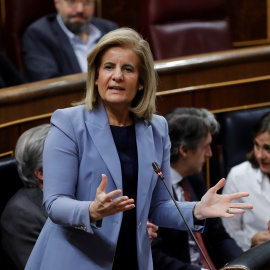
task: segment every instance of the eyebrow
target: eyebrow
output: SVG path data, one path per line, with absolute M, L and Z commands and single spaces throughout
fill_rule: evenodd
M 133 69 L 135 69 L 135 67 L 131 64 L 123 64 L 122 68 L 123 67 L 129 67 Z M 106 62 L 102 65 L 108 65 L 106 64 L 113 65 L 117 65 L 113 62 Z

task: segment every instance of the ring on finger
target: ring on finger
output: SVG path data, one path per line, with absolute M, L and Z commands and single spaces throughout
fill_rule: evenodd
M 226 213 L 228 213 L 229 215 L 230 211 L 230 206 L 228 209 L 227 207 Z

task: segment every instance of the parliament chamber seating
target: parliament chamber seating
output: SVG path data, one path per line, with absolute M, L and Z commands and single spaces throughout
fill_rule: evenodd
M 23 187 L 23 183 L 20 178 L 17 170 L 16 161 L 14 157 L 5 157 L 7 158 L 0 159 L 0 176 L 2 183 L 2 187 L 4 187 L 5 188 L 1 188 L 1 199 L 0 212 L 1 214 L 7 202 L 11 197 L 17 191 L 22 187 Z M 4 181 L 4 186 L 3 184 Z
M 14 157 L 8 157 L 6 158 L 0 159 L 0 178 L 2 182 L 1 185 L 1 195 L 0 214 L 1 214 L 6 204 L 11 197 L 22 187 L 23 187 L 23 183 L 20 178 L 17 170 L 16 161 Z M 15 266 L 12 263 L 6 256 L 1 244 L 2 240 L 1 235 L 0 236 L 0 256 L 1 260 L 0 265 L 2 269 L 16 270 Z
M 24 71 L 22 55 L 22 37 L 25 30 L 28 26 L 36 20 L 45 15 L 55 12 L 54 0 L 1 0 L 2 12 L 5 15 L 2 15 L 2 41 L 2 50 L 19 71 L 23 73 Z
M 230 27 L 230 20 L 226 0 L 163 0 L 140 0 L 140 31 L 144 37 L 149 43 L 155 60 L 165 59 L 189 55 L 199 54 L 232 49 L 232 35 Z
M 270 240 L 263 243 L 248 250 L 241 255 L 230 262 L 222 268 L 219 270 L 270 270 L 270 255 L 269 257 L 270 249 Z
M 252 130 L 256 123 L 263 114 L 270 111 L 270 104 L 266 105 L 268 106 L 264 106 L 224 112 L 216 113 L 216 118 L 220 124 L 220 130 L 218 134 L 214 137 L 213 142 L 213 156 L 210 160 L 210 174 L 211 186 L 218 182 L 217 181 L 223 177 L 227 178 L 226 177 L 232 167 L 245 161 L 246 159 L 246 155 L 251 151 L 253 147 L 252 134 Z

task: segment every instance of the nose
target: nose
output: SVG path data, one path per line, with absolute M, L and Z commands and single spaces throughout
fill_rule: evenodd
M 209 145 L 206 152 L 206 156 L 207 158 L 212 157 L 212 153 L 211 146 Z
M 112 79 L 115 81 L 119 81 L 123 80 L 123 76 L 122 71 L 120 68 L 115 68 Z
M 257 159 L 261 159 L 261 160 L 265 158 L 265 153 L 263 149 L 260 149 L 255 152 L 256 153 L 256 157 Z
M 74 9 L 75 9 L 77 13 L 82 13 L 84 10 L 84 6 L 83 1 L 77 1 L 74 7 Z

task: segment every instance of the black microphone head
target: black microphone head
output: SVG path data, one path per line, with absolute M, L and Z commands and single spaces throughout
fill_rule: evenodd
M 152 165 L 154 169 L 154 170 L 159 177 L 160 177 L 163 181 L 164 177 L 162 173 L 161 169 L 157 162 L 153 162 Z
M 152 164 L 154 171 L 158 174 L 161 170 L 157 162 L 153 162 Z

